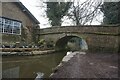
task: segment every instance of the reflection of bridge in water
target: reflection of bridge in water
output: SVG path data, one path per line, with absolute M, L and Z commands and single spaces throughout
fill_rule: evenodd
M 79 38 L 83 40 L 87 43 L 89 49 L 87 50 L 92 51 L 96 51 L 101 52 L 99 51 L 106 52 L 117 52 L 119 48 L 119 40 L 118 42 L 119 34 L 119 27 L 118 25 L 108 26 L 96 25 L 92 26 L 94 25 L 91 25 L 87 26 L 69 26 L 55 27 L 47 28 L 38 30 L 37 32 L 37 36 L 38 35 L 40 39 L 44 39 L 47 42 L 53 42 L 55 50 L 56 49 L 64 49 L 65 47 L 72 38 Z

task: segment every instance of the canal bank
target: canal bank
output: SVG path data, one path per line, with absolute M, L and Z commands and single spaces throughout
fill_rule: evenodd
M 37 49 L 25 48 L 7 48 L 2 50 L 1 48 L 2 53 L 1 51 L 0 54 L 0 55 L 5 56 L 30 56 L 41 55 L 48 54 L 56 52 L 55 50 L 41 50 Z
M 50 78 L 118 78 L 118 54 L 101 53 L 100 55 L 100 53 L 96 53 L 92 54 L 91 53 L 85 54 L 81 54 L 77 53 L 79 54 L 75 54 L 73 58 L 72 56 L 66 63 L 66 61 L 63 57 L 63 61 L 61 61 L 61 63 L 54 69 L 52 74 L 51 74 Z

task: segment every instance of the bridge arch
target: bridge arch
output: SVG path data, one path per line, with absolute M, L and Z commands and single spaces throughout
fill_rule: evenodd
M 83 38 L 75 35 L 66 35 L 57 40 L 55 44 L 55 50 L 63 50 L 68 48 L 68 46 L 71 47 L 68 44 L 69 43 L 75 39 L 75 40 L 78 40 L 76 42 L 77 45 L 74 46 L 76 49 L 72 49 L 72 48 L 70 50 L 85 50 L 85 51 L 88 50 L 88 45 L 87 42 L 85 41 L 85 39 L 82 38 Z M 76 48 L 75 46 L 77 46 Z M 78 47 L 79 47 L 79 48 Z
M 105 52 L 112 53 L 118 53 L 119 49 L 119 45 L 118 45 L 120 41 L 118 39 L 120 30 L 119 32 L 119 29 L 120 25 L 88 25 L 82 26 L 83 25 L 79 26 L 60 26 L 47 28 L 38 30 L 39 29 L 35 29 L 36 31 L 36 35 L 38 35 L 38 42 L 39 40 L 39 39 L 43 39 L 47 42 L 45 43 L 52 43 L 53 48 L 52 49 L 63 47 L 65 46 L 70 38 L 66 36 L 74 35 L 77 36 L 81 38 L 81 37 L 86 40 L 87 44 L 88 44 L 89 52 L 100 52 L 98 53 L 102 52 L 103 54 L 103 52 L 107 53 Z

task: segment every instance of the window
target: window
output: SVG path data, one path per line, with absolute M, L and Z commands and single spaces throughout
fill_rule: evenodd
M 21 33 L 21 22 L 14 20 L 0 17 L 0 33 L 12 34 L 16 34 L 20 35 Z
M 0 18 L 0 34 L 2 31 L 2 18 Z

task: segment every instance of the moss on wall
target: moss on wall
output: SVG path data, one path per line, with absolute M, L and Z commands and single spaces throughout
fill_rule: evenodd
M 32 20 L 28 15 L 27 13 L 26 15 L 26 13 L 22 11 L 23 10 L 19 8 L 18 5 L 14 4 L 16 3 L 10 2 L 5 2 L 7 3 L 2 3 L 2 16 L 8 18 L 20 21 L 22 22 L 22 27 L 21 32 L 22 30 L 21 35 L 15 35 L 3 34 L 2 38 L 4 38 L 2 40 L 4 44 L 5 42 L 11 44 L 9 43 L 20 42 L 24 42 L 28 44 L 33 43 L 35 41 L 35 37 L 34 36 L 36 35 L 32 35 L 35 33 L 33 33 L 34 29 L 33 29 L 36 24 L 34 20 L 33 22 L 33 18 Z
M 16 43 L 16 42 L 20 42 L 21 40 L 21 36 L 19 35 L 6 34 L 2 34 L 2 44 L 8 44 L 8 45 Z

